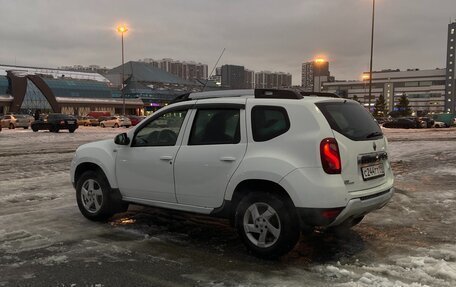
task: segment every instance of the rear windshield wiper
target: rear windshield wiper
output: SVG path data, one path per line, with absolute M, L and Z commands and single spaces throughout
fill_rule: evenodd
M 367 135 L 366 138 L 370 138 L 380 136 L 384 135 L 383 134 L 383 133 L 376 131 L 374 132 L 373 132 Z

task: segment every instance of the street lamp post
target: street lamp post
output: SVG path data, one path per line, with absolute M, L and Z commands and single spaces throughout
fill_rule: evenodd
M 372 84 L 372 76 L 373 56 L 373 51 L 374 31 L 374 27 L 375 7 L 375 0 L 373 0 L 372 17 L 372 21 L 371 40 L 370 61 L 369 76 L 369 81 L 368 108 L 370 112 L 371 110 L 371 104 Z
M 122 111 L 122 113 L 125 117 L 125 99 L 124 88 L 124 84 L 125 76 L 124 78 L 125 73 L 124 68 L 124 32 L 125 34 L 128 30 L 129 29 L 125 26 L 127 25 L 121 25 L 117 27 L 117 31 L 121 34 L 121 38 L 122 58 L 122 70 L 121 89 L 121 94 L 123 102 Z

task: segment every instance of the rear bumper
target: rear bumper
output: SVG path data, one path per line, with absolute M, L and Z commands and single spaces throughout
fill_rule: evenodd
M 350 199 L 345 207 L 337 208 L 297 208 L 298 213 L 302 227 L 305 228 L 311 226 L 319 226 L 330 227 L 339 225 L 348 220 L 363 216 L 372 211 L 381 208 L 389 202 L 394 193 L 394 188 L 391 188 L 371 195 L 360 197 Z M 337 214 L 337 217 L 324 216 L 324 214 L 331 215 L 332 213 Z
M 368 213 L 374 210 L 379 209 L 386 205 L 392 197 L 394 193 L 394 188 L 390 188 L 389 190 L 382 191 L 382 192 L 367 196 L 358 198 L 354 198 L 349 201 L 347 205 L 332 223 L 328 227 L 332 226 L 336 226 L 352 218 L 357 218 L 363 216 Z

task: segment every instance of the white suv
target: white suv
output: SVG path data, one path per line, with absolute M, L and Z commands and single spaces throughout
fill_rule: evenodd
M 320 94 L 283 90 L 255 89 L 193 93 L 182 96 L 174 103 L 160 110 L 126 133 L 120 134 L 113 139 L 86 144 L 78 148 L 71 164 L 71 180 L 76 189 L 78 207 L 83 215 L 92 220 L 102 220 L 127 209 L 129 203 L 133 203 L 229 218 L 237 229 L 244 244 L 257 256 L 271 258 L 287 253 L 297 243 L 301 230 L 317 227 L 350 227 L 360 222 L 365 214 L 384 206 L 393 195 L 393 176 L 387 153 L 387 141 L 378 125 L 368 111 L 355 101 Z

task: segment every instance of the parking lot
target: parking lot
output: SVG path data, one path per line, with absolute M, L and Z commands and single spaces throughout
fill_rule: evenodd
M 250 256 L 238 238 L 236 231 L 226 221 L 191 214 L 172 212 L 132 205 L 128 211 L 117 215 L 106 223 L 89 222 L 81 215 L 76 204 L 74 191 L 69 178 L 70 161 L 76 148 L 86 142 L 112 138 L 126 128 L 80 127 L 75 133 L 42 131 L 35 133 L 28 129 L 2 130 L 0 137 L 0 286 L 307 286 L 456 286 L 456 280 L 456 186 L 456 128 L 408 130 L 396 129 L 383 129 L 390 143 L 390 157 L 395 175 L 396 194 L 387 206 L 367 216 L 361 224 L 344 234 L 335 234 L 322 231 L 302 235 L 300 243 L 290 254 L 278 261 L 264 261 Z

